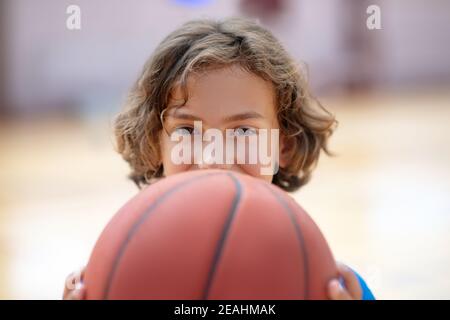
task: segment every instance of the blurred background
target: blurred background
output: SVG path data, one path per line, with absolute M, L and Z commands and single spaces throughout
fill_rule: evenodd
M 138 190 L 127 177 L 129 167 L 114 150 L 112 119 L 123 103 L 127 93 L 153 49 L 171 31 L 189 19 L 204 17 L 217 18 L 240 16 L 256 18 L 277 36 L 297 61 L 306 63 L 312 90 L 325 106 L 336 115 L 340 125 L 330 142 L 330 147 L 338 156 L 322 157 L 311 182 L 293 195 L 316 221 L 327 239 L 337 260 L 343 261 L 362 274 L 378 299 L 450 299 L 450 93 L 450 2 L 445 0 L 323 0 L 130 0 L 0 0 L 0 299 L 61 299 L 65 277 L 72 271 L 86 264 L 97 237 L 111 216 Z M 66 26 L 68 5 L 77 5 L 81 10 L 81 30 L 69 30 Z M 370 4 L 380 7 L 381 29 L 370 30 L 366 24 Z

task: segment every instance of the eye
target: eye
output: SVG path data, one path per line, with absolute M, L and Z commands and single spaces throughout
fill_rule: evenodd
M 257 132 L 255 128 L 251 127 L 240 127 L 235 129 L 234 128 L 233 135 L 236 136 L 249 136 L 257 134 Z
M 175 132 L 179 135 L 185 135 L 189 136 L 190 135 L 194 135 L 199 134 L 198 130 L 193 127 L 185 126 L 180 126 L 182 127 L 178 127 L 173 130 L 174 134 Z

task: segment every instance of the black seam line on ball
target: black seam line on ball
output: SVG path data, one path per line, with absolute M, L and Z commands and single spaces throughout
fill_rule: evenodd
M 212 263 L 205 287 L 204 292 L 202 299 L 207 300 L 209 295 L 218 264 L 224 247 L 227 236 L 231 227 L 231 224 L 236 214 L 237 210 L 241 197 L 242 191 L 242 187 L 238 179 L 231 173 L 226 173 L 233 181 L 235 185 L 236 189 L 236 195 L 233 200 L 227 219 L 225 222 L 222 232 L 221 237 L 216 248 Z
M 304 282 L 305 286 L 303 295 L 305 300 L 309 298 L 309 264 L 308 255 L 304 240 L 303 234 L 301 228 L 296 219 L 295 214 L 287 202 L 278 194 L 268 186 L 264 184 L 261 184 L 266 188 L 270 191 L 270 192 L 286 210 L 287 213 L 294 227 L 298 241 L 300 245 L 302 253 L 303 258 L 304 270 Z
M 207 174 L 193 177 L 188 180 L 182 182 L 178 184 L 169 190 L 164 193 L 150 205 L 150 207 L 146 209 L 139 219 L 134 223 L 128 232 L 127 236 L 123 242 L 114 260 L 113 266 L 111 271 L 109 274 L 106 287 L 104 291 L 103 298 L 105 301 L 108 297 L 112 282 L 117 269 L 120 263 L 121 259 L 125 252 L 129 243 L 139 228 L 147 219 L 150 215 L 166 198 L 182 188 L 198 180 L 217 175 L 223 175 L 226 173 L 209 173 Z

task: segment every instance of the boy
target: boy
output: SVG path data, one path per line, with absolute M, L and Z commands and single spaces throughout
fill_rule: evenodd
M 296 190 L 308 182 L 322 149 L 328 154 L 327 142 L 336 124 L 334 117 L 329 113 L 310 95 L 305 78 L 292 59 L 273 35 L 259 25 L 250 21 L 236 18 L 222 21 L 199 20 L 188 22 L 165 38 L 150 58 L 131 92 L 126 107 L 115 119 L 115 132 L 118 151 L 129 164 L 132 170 L 130 177 L 140 188 L 166 176 L 189 170 L 219 168 L 248 174 L 268 181 L 289 192 Z M 278 149 L 274 173 L 261 175 L 261 163 L 236 162 L 223 164 L 208 160 L 173 163 L 173 150 L 176 143 L 173 138 L 175 134 L 190 141 L 198 134 L 196 125 L 199 121 L 205 129 L 213 128 L 225 131 L 235 137 L 246 137 L 257 136 L 262 129 L 279 130 Z M 359 276 L 345 265 L 337 264 L 341 278 L 330 281 L 328 289 L 329 298 L 334 300 L 357 299 L 373 299 L 373 295 Z M 72 291 L 66 285 L 64 299 L 81 299 L 85 296 L 81 280 Z M 71 274 L 65 283 L 73 283 L 76 278 L 82 279 L 82 274 Z

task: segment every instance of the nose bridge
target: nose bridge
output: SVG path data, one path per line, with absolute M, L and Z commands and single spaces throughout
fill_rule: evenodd
M 226 163 L 227 156 L 226 143 L 226 136 L 224 130 L 220 130 L 219 128 L 215 128 L 219 130 L 209 139 L 205 139 L 204 134 L 201 138 L 201 141 L 194 150 L 194 160 L 199 169 L 206 169 L 210 168 L 219 169 L 230 169 L 231 165 Z M 217 139 L 221 139 L 221 143 L 217 143 Z M 216 134 L 220 131 L 220 135 Z
M 226 165 L 225 156 L 225 138 L 221 136 L 222 142 L 222 150 L 219 150 L 220 145 L 215 144 L 214 151 L 210 150 L 212 149 L 207 149 L 210 144 L 216 142 L 210 141 L 203 141 L 201 149 L 195 151 L 196 162 L 199 168 L 202 169 L 214 168 L 219 169 L 225 169 L 229 168 L 229 165 Z

